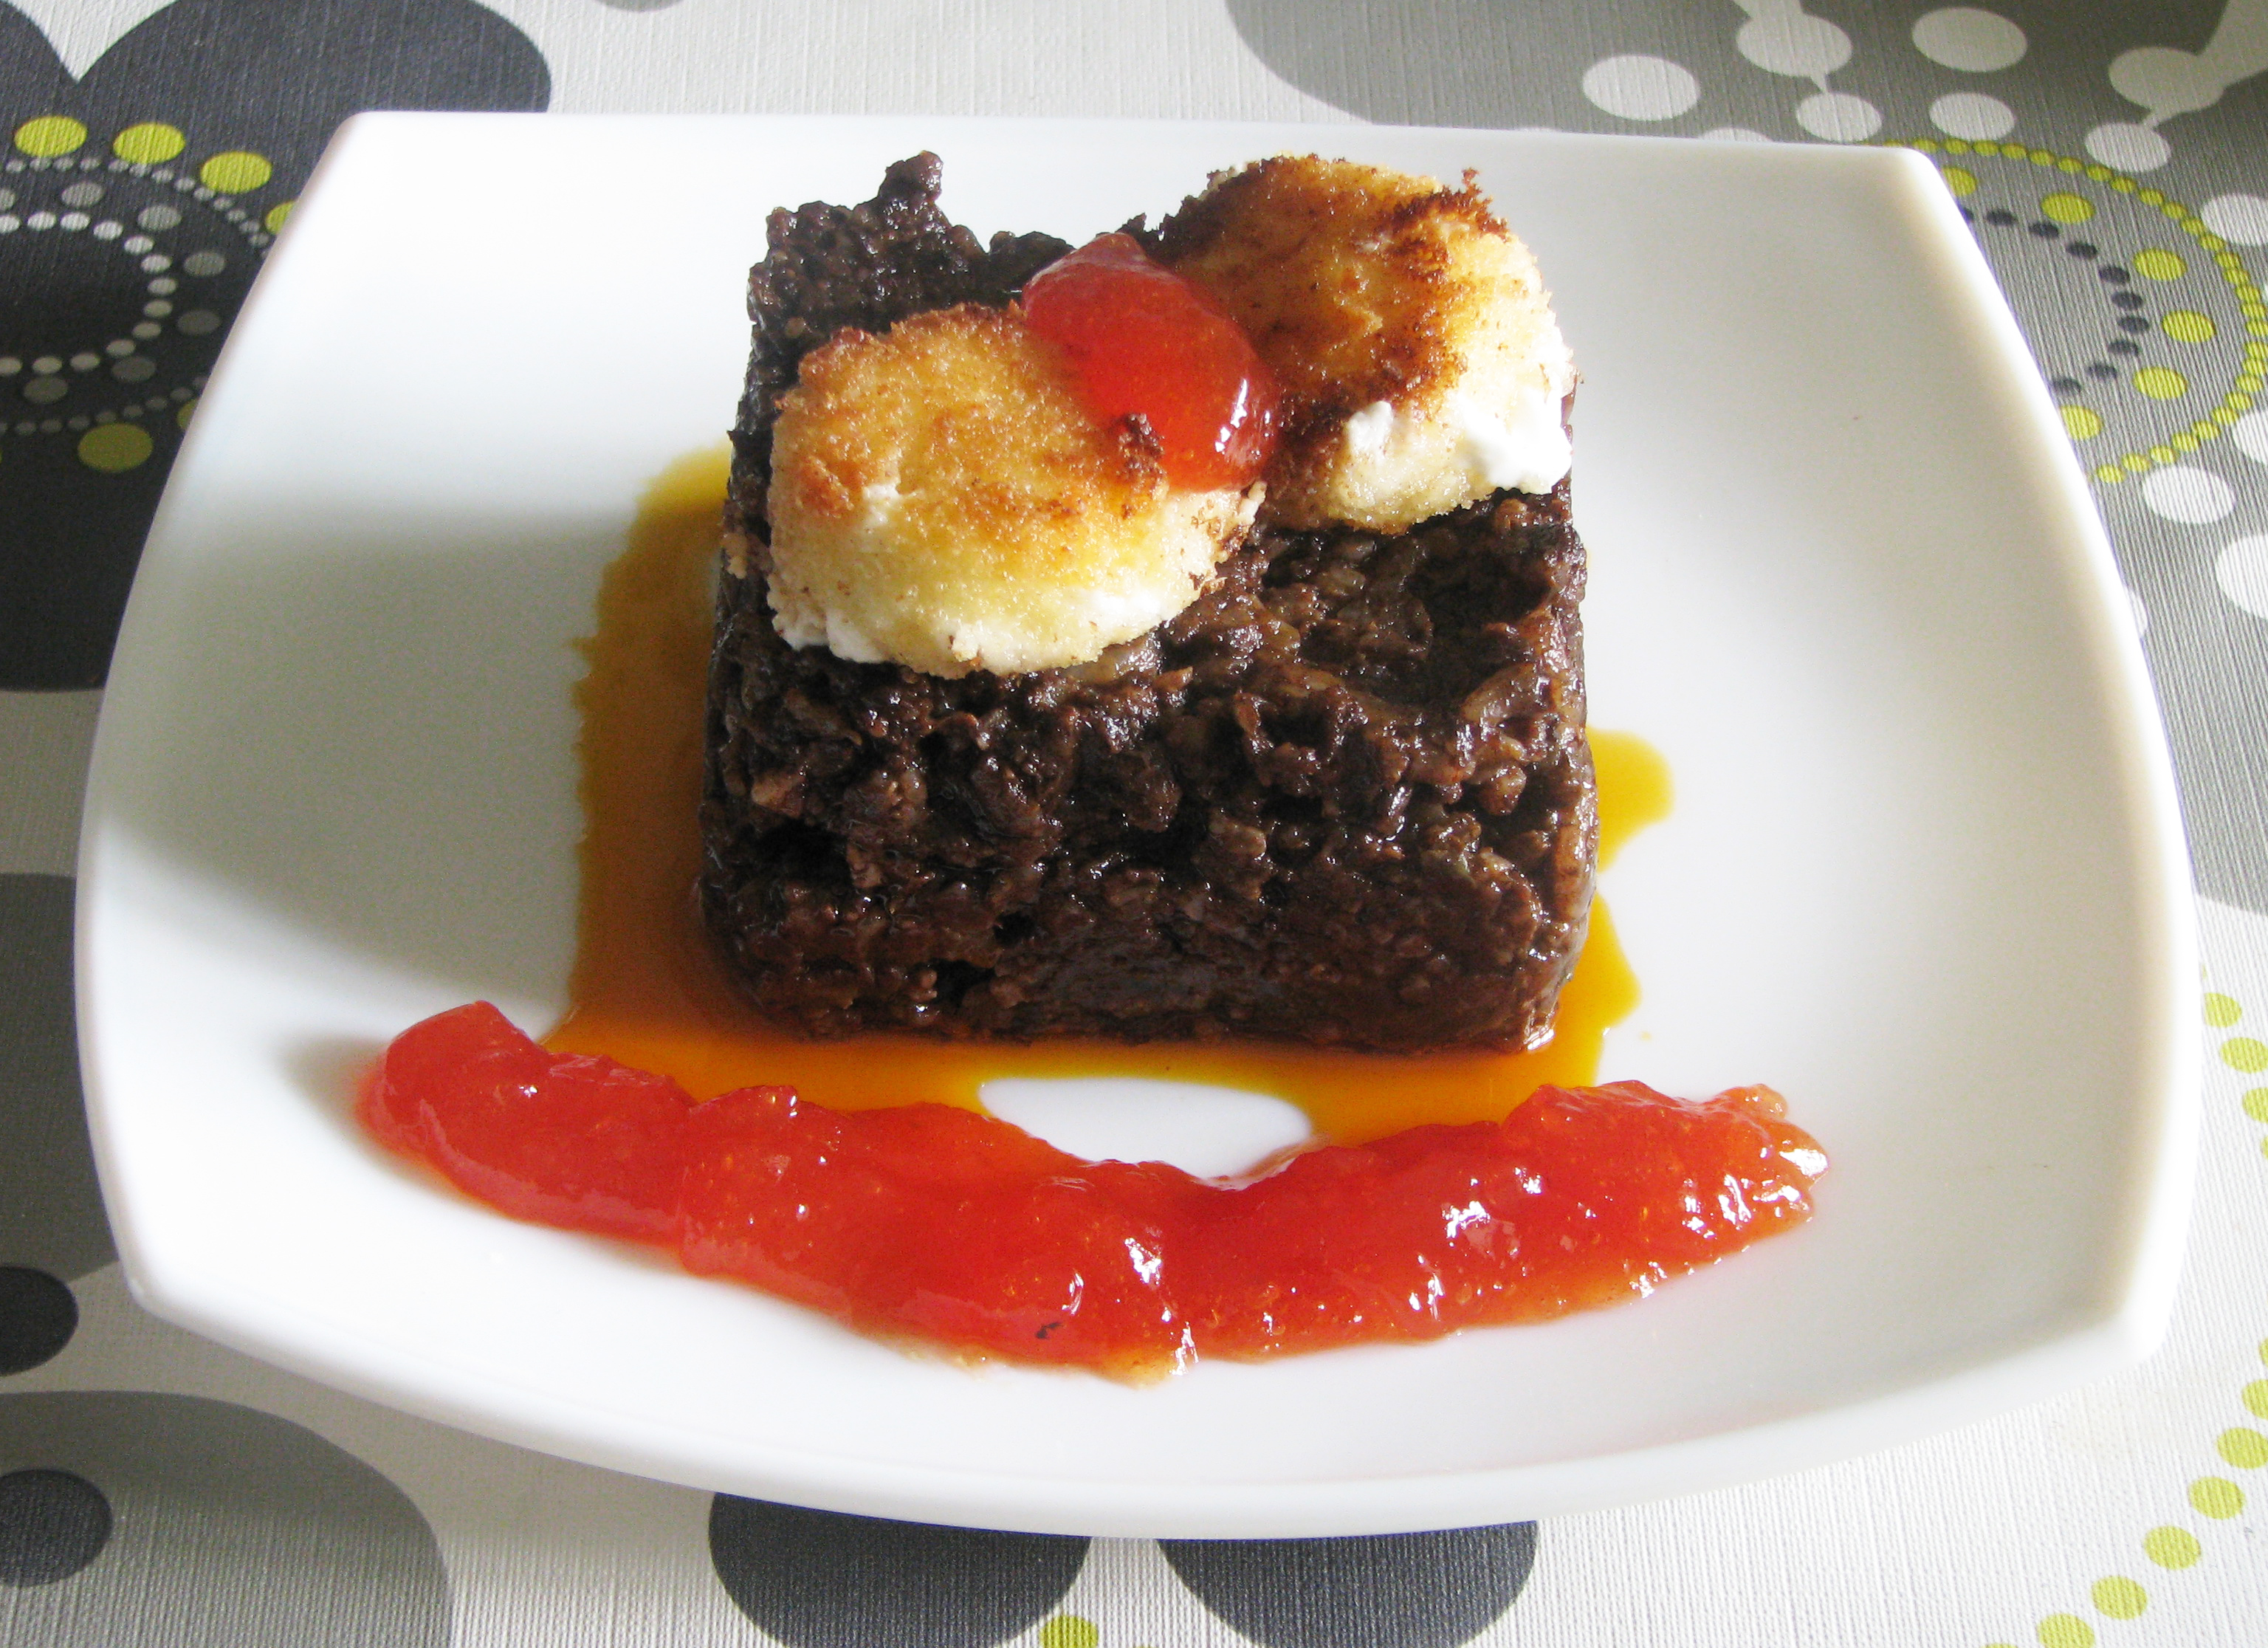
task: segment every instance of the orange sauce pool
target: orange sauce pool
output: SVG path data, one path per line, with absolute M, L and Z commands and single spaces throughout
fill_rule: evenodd
M 1535 1051 L 1383 1056 L 1259 1043 L 961 1043 L 885 1034 L 830 1042 L 808 1041 L 766 1024 L 733 992 L 715 960 L 696 905 L 706 668 L 711 634 L 711 581 L 729 454 L 722 448 L 677 462 L 650 489 L 624 551 L 604 573 L 595 634 L 582 645 L 590 668 L 577 690 L 585 837 L 580 849 L 581 898 L 568 1013 L 543 1042 L 556 1053 L 597 1053 L 676 1078 L 696 1100 L 759 1084 L 792 1085 L 808 1100 L 841 1111 L 927 1100 L 979 1109 L 978 1087 L 997 1077 L 1128 1076 L 1217 1085 L 1274 1094 L 1302 1108 L 1325 1139 L 1366 1142 L 1423 1123 L 1499 1121 L 1539 1086 L 1594 1084 L 1605 1030 L 1635 1007 L 1639 993 L 1603 903 L 1594 903 L 1588 942 L 1563 994 L 1553 1041 Z M 1592 732 L 1600 794 L 1602 866 L 1636 832 L 1668 814 L 1672 786 L 1660 756 L 1633 735 Z

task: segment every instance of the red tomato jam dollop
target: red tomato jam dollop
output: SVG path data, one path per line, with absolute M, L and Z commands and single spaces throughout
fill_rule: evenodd
M 915 1339 L 1013 1362 L 1078 1365 L 1128 1379 L 1157 1377 L 1203 1355 L 1249 1359 L 1366 1342 L 1430 1340 L 1468 1326 L 1534 1321 L 1629 1299 L 1805 1219 L 1826 1157 L 1762 1086 L 1686 1102 L 1631 1082 L 1575 1089 L 1544 1086 L 1502 1122 L 1419 1126 L 1366 1144 L 1314 1147 L 1248 1183 L 1204 1181 L 1163 1163 L 1085 1162 L 995 1118 L 937 1103 L 836 1113 L 781 1087 L 745 1087 L 696 1106 L 674 1081 L 596 1056 L 553 1054 L 518 1032 L 494 1006 L 477 1002 L 429 1019 L 399 1035 L 364 1081 L 358 1112 L 372 1134 L 515 1218 L 670 1247 L 691 1272 L 740 1280 L 884 1338 Z
M 1064 349 L 1074 365 L 1087 408 L 1107 423 L 1139 414 L 1157 438 L 1167 478 L 1176 486 L 1197 490 L 1247 486 L 1263 471 L 1276 445 L 1279 391 L 1272 375 L 1233 318 L 1199 286 L 1152 261 L 1132 236 L 1108 232 L 1059 260 L 1027 282 L 1021 301 L 1027 326 Z

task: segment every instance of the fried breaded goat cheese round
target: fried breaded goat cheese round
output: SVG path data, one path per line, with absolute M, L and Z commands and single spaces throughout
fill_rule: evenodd
M 793 646 L 821 646 L 856 662 L 889 661 L 939 676 L 1018 673 L 1085 663 L 1182 611 L 1253 519 L 1258 489 L 1190 490 L 1172 487 L 1147 424 L 1130 417 L 1107 423 L 1086 407 L 1063 351 L 1027 327 L 1018 312 L 972 305 L 911 315 L 879 335 L 847 329 L 805 358 L 776 422 L 770 491 L 770 597 L 778 632 Z
M 1393 533 L 1505 489 L 1546 493 L 1566 474 L 1571 461 L 1563 410 L 1576 373 L 1533 258 L 1470 181 L 1452 190 L 1432 179 L 1311 156 L 1279 157 L 1219 175 L 1160 227 L 1160 259 L 1210 291 L 1241 325 L 1284 389 L 1283 443 L 1270 475 L 1270 514 L 1297 529 L 1343 525 Z

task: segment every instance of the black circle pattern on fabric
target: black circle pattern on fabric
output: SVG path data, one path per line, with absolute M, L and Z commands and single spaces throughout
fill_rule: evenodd
M 470 0 L 390 0 L 384 5 L 333 5 L 316 0 L 172 0 L 126 33 L 79 78 L 72 78 L 38 26 L 9 5 L 0 11 L 0 690 L 99 685 L 142 543 L 186 417 L 266 246 L 336 125 L 364 108 L 540 110 L 549 103 L 550 75 L 540 51 L 512 23 Z
M 1537 1547 L 1536 1524 L 1531 1523 L 1399 1535 L 1275 1541 L 1166 1541 L 1160 1548 L 1175 1573 L 1212 1613 L 1261 1648 L 1454 1648 L 1471 1640 L 1511 1608 L 1529 1577 Z
M 19 1266 L 0 1266 L 0 1377 L 22 1372 L 48 1361 L 66 1346 L 77 1328 L 78 1310 L 70 1287 L 44 1271 Z
M 99 1489 L 69 1471 L 33 1468 L 0 1475 L 0 1584 L 21 1588 L 49 1585 L 69 1578 L 91 1565 L 109 1541 L 113 1522 L 110 1506 Z
M 711 1560 L 726 1593 L 752 1622 L 792 1648 L 992 1648 L 1029 1630 L 1054 1608 L 1077 1578 L 1090 1543 L 1086 1538 L 988 1532 L 838 1514 L 720 1495 L 713 1501 L 709 1527 Z

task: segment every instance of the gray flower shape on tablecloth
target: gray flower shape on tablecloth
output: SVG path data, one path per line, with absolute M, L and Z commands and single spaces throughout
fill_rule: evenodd
M 65 1348 L 77 1324 L 77 1307 L 67 1284 L 108 1263 L 115 1254 L 101 1204 L 81 1100 L 75 1040 L 71 975 L 73 882 L 61 876 L 0 874 L 0 1379 L 37 1366 Z
M 114 1258 L 88 1144 L 71 1032 L 71 881 L 54 875 L 0 875 L 0 1642 L 33 1648 L 98 1642 L 113 1648 L 223 1642 L 238 1648 L 439 1648 L 450 1639 L 448 1587 L 431 1528 L 401 1490 L 368 1466 L 287 1421 L 228 1403 L 177 1395 L 122 1392 L 10 1392 L 4 1380 L 48 1362 L 68 1346 L 78 1321 L 77 1302 L 69 1284 Z
M 508 21 L 469 0 L 395 0 L 385 6 L 332 6 L 313 0 L 174 0 L 131 29 L 75 79 L 29 18 L 0 3 L 0 689 L 98 685 L 150 519 L 187 418 L 250 281 L 332 130 L 362 108 L 541 109 L 549 101 L 549 73 L 535 45 Z
M 157 1394 L 68 1392 L 0 1395 L 0 1641 L 29 1648 L 99 1643 L 106 1648 L 175 1648 L 183 1644 L 228 1644 L 230 1648 L 445 1648 L 452 1635 L 449 1585 L 431 1528 L 408 1497 L 379 1473 L 313 1433 L 275 1416 L 202 1398 Z

